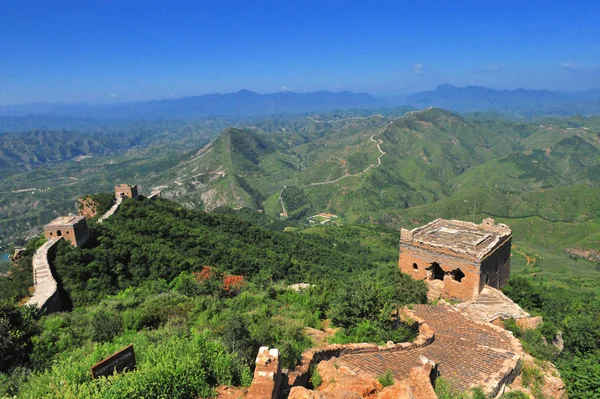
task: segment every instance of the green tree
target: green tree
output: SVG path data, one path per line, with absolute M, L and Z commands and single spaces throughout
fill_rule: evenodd
M 35 331 L 35 323 L 37 312 L 35 309 L 28 307 L 20 307 L 5 301 L 0 303 L 0 360 L 0 372 L 5 372 L 16 366 L 22 365 L 26 363 L 31 350 L 31 343 L 30 339 Z

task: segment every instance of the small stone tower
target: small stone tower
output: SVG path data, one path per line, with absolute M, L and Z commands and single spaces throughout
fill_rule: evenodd
M 55 219 L 51 222 L 44 226 L 44 235 L 46 239 L 52 239 L 62 237 L 74 246 L 82 246 L 89 238 L 89 231 L 85 216 L 63 216 Z
M 115 195 L 117 198 L 122 197 L 128 197 L 133 199 L 137 199 L 138 195 L 137 185 L 120 184 L 115 186 Z

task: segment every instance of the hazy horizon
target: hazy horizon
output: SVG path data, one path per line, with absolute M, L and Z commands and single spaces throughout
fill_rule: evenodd
M 333 91 L 349 91 L 377 96 L 404 95 L 434 88 L 445 83 L 460 87 L 472 85 L 511 90 L 519 88 L 572 92 L 600 87 L 600 27 L 594 19 L 600 12 L 600 3 L 582 0 L 574 5 L 566 2 L 485 2 L 466 1 L 450 4 L 441 0 L 419 4 L 385 1 L 375 5 L 334 1 L 324 3 L 312 1 L 295 4 L 272 0 L 249 3 L 241 1 L 205 2 L 132 1 L 92 3 L 72 1 L 44 2 L 23 1 L 6 4 L 0 16 L 0 35 L 9 39 L 0 43 L 0 106 L 36 103 L 100 104 L 177 98 L 215 93 L 230 93 L 245 89 L 259 93 Z

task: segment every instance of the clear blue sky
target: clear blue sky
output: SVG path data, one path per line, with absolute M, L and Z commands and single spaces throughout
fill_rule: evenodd
M 349 90 L 384 95 L 431 89 L 443 83 L 513 89 L 518 87 L 572 91 L 600 87 L 600 1 L 542 1 L 524 0 L 420 1 L 256 0 L 238 1 L 224 0 L 166 1 L 90 0 L 64 1 L 0 0 L 0 104 L 39 102 L 115 102 L 164 98 L 248 89 L 259 92 L 333 90 Z

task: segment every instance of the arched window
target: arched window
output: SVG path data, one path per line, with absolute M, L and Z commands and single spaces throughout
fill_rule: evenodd
M 415 263 L 413 263 L 412 266 L 414 270 L 418 270 L 418 265 Z
M 57 230 L 57 236 L 60 236 L 58 237 L 62 236 L 62 234 L 61 230 Z

